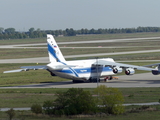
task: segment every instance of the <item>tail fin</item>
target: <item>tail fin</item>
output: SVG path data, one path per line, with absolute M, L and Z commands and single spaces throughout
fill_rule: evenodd
M 48 50 L 49 58 L 50 62 L 65 62 L 65 60 L 56 42 L 53 36 L 49 34 L 47 34 L 47 38 Z

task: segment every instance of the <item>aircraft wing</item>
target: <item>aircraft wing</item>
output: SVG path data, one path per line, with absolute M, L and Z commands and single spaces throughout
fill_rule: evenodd
M 113 69 L 113 73 L 118 74 L 116 73 L 121 73 L 123 69 L 124 71 L 125 69 L 125 74 L 128 75 L 133 75 L 135 72 L 135 70 L 139 70 L 150 71 L 152 72 L 152 74 L 156 75 L 160 74 L 160 67 L 154 68 L 150 68 L 148 67 L 156 66 L 160 66 L 160 64 L 156 63 L 158 64 L 154 64 L 145 66 L 139 66 L 126 64 L 120 63 L 109 61 L 102 60 L 98 60 L 98 63 L 95 63 L 95 64 L 108 66 L 112 68 Z
M 4 73 L 8 73 L 19 72 L 23 71 L 34 70 L 43 69 L 47 69 L 47 67 L 45 66 L 22 66 L 21 69 L 14 70 L 6 71 L 2 72 Z
M 145 65 L 145 67 L 150 67 L 159 66 L 160 64 L 160 63 L 154 63 L 156 64 Z
M 21 69 L 6 71 L 2 72 L 4 73 L 8 73 L 19 72 L 33 70 L 37 70 L 44 69 L 45 70 L 49 68 L 49 69 L 53 69 L 56 70 L 70 67 L 75 67 L 75 65 L 57 65 L 51 66 L 53 65 L 49 66 L 51 65 L 43 65 L 45 66 L 41 65 L 43 66 L 22 66 Z
M 143 66 L 139 66 L 126 64 L 114 62 L 107 61 L 107 62 L 103 60 L 99 60 L 98 63 L 99 64 L 100 64 L 111 67 L 118 67 L 126 69 L 127 68 L 131 68 L 135 69 L 140 70 L 152 71 L 153 69 L 154 68 L 150 68 Z

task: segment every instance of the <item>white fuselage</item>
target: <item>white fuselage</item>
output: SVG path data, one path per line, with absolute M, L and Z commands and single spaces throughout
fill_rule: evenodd
M 98 78 L 103 77 L 114 74 L 112 68 L 111 68 L 107 66 L 98 65 L 98 61 L 101 60 L 107 61 L 114 62 L 114 60 L 110 58 L 107 58 L 103 59 L 99 59 L 83 60 L 68 61 L 64 62 L 53 62 L 47 65 L 49 71 L 56 75 L 61 77 L 64 78 L 75 80 L 81 80 L 85 81 L 90 79 L 94 79 L 98 77 Z

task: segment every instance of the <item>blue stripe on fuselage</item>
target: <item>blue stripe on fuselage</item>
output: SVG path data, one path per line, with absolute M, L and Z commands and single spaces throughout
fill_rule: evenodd
M 97 73 L 97 72 L 96 68 L 89 67 L 87 68 L 75 68 L 74 71 L 79 74 L 85 74 L 93 72 L 91 73 Z M 74 72 L 69 69 L 64 69 L 62 70 L 57 70 L 55 71 L 60 72 L 68 74 L 72 74 Z M 101 72 L 108 72 L 106 71 L 110 72 L 113 70 L 109 67 L 103 67 Z M 93 69 L 94 69 L 94 70 L 93 71 Z M 99 70 L 99 72 L 100 72 L 100 71 Z
M 65 65 L 68 65 L 66 63 L 59 61 L 61 60 L 57 57 L 56 52 L 52 46 L 48 43 L 48 50 L 52 56 L 56 59 L 57 59 L 57 62 L 59 62 Z M 73 72 L 71 73 L 74 73 L 76 77 L 79 77 L 78 73 L 73 69 L 74 68 L 69 67 L 69 70 Z

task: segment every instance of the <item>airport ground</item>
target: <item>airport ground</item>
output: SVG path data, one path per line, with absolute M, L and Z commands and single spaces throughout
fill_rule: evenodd
M 0 68 L 1 76 L 0 74 L 1 97 L 3 101 L 0 102 L 8 101 L 5 107 L 15 105 L 23 107 L 28 107 L 26 103 L 32 104 L 31 99 L 32 101 L 42 100 L 45 98 L 50 98 L 51 95 L 46 97 L 47 93 L 43 92 L 47 89 L 56 89 L 61 88 L 65 89 L 73 87 L 78 87 L 91 89 L 96 87 L 97 83 L 88 83 L 74 84 L 70 81 L 66 81 L 66 79 L 62 79 L 58 77 L 51 77 L 49 73 L 46 71 L 41 70 L 37 71 L 31 71 L 18 73 L 4 74 L 1 73 L 6 70 L 19 69 L 20 66 L 35 65 L 47 64 L 48 62 L 47 56 L 48 56 L 46 44 L 46 38 L 39 40 L 22 40 L 22 44 L 20 40 L 3 40 L 1 45 L 6 45 L 4 49 L 0 47 Z M 66 41 L 64 37 L 60 37 L 56 38 L 59 42 L 66 42 L 68 39 L 71 43 L 75 40 L 80 41 L 88 40 L 92 40 L 97 41 L 93 43 L 77 44 L 60 44 L 60 46 L 64 55 L 67 59 L 79 59 L 89 59 L 97 57 L 98 54 L 100 58 L 101 57 L 112 57 L 117 61 L 130 62 L 130 64 L 135 64 L 142 65 L 155 63 L 160 62 L 159 47 L 159 39 L 160 33 L 153 33 L 147 34 L 141 33 L 143 34 L 130 34 L 104 35 L 102 36 L 98 35 L 88 36 L 66 37 Z M 123 95 L 126 96 L 134 96 L 133 98 L 126 97 L 126 99 L 132 100 L 136 103 L 137 102 L 141 103 L 148 98 L 149 100 L 144 102 L 156 102 L 160 99 L 159 96 L 160 76 L 155 76 L 149 73 L 142 73 L 140 74 L 136 74 L 132 76 L 120 75 L 118 80 L 113 80 L 105 83 L 103 82 L 98 84 L 104 84 L 109 87 L 117 87 L 124 90 L 130 92 Z M 19 101 L 11 101 L 17 98 L 22 98 L 21 105 Z M 105 41 L 98 43 L 98 39 L 105 40 Z M 37 92 L 31 93 L 28 91 L 33 91 L 34 88 Z M 23 44 L 27 43 L 32 43 L 28 46 Z M 41 43 L 36 46 L 35 47 L 35 43 Z M 24 101 L 28 97 L 30 100 Z M 160 114 L 155 112 L 151 116 L 156 114 Z M 146 97 L 144 99 L 143 97 L 145 93 Z M 35 95 L 40 97 L 34 98 Z M 140 101 L 139 95 L 142 97 Z M 129 101 L 125 103 L 133 103 Z M 12 42 L 12 45 L 7 46 Z M 30 45 L 34 43 L 34 46 Z M 81 56 L 77 56 L 81 53 Z M 139 89 L 139 92 L 135 91 Z M 22 92 L 21 90 L 27 90 Z M 140 37 L 141 39 L 136 40 Z M 19 43 L 18 48 L 16 47 Z M 112 41 L 114 38 L 115 41 Z M 26 95 L 30 94 L 30 96 Z M 90 54 L 91 56 L 87 55 Z M 115 40 L 116 39 L 120 41 Z M 83 46 L 83 48 L 80 47 Z

